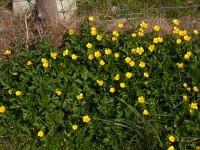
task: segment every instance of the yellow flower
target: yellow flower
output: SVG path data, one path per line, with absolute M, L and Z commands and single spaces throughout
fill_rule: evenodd
M 138 36 L 143 37 L 144 36 L 144 32 L 138 32 Z
M 94 55 L 93 54 L 89 54 L 88 58 L 89 60 L 93 60 L 94 59 Z
M 150 52 L 153 52 L 155 49 L 155 45 L 153 44 L 152 46 L 151 44 L 148 48 Z
M 199 33 L 199 31 L 195 29 L 194 28 L 194 32 L 193 30 L 194 34 L 198 35 Z
M 69 29 L 69 33 L 68 31 L 69 35 L 73 35 L 75 32 L 75 30 L 73 29 Z
M 123 88 L 127 87 L 126 86 L 126 84 L 124 83 L 120 83 L 120 87 Z
M 137 53 L 135 48 L 134 48 L 130 51 L 134 54 L 136 54 Z
M 114 35 L 112 38 L 112 41 L 116 41 L 117 39 L 116 35 L 115 37 Z
M 99 64 L 103 66 L 104 64 L 105 66 L 105 64 L 104 60 L 100 60 Z
M 141 54 L 145 52 L 144 51 L 143 47 L 137 47 L 136 50 L 137 53 L 141 55 L 143 55 Z
M 132 73 L 131 72 L 127 72 L 125 75 L 128 79 L 132 77 Z
M 175 140 L 176 140 L 174 136 L 170 135 L 172 136 L 168 136 L 170 137 L 168 138 L 170 142 L 175 142 Z
M 37 134 L 38 137 L 43 137 L 44 136 L 44 132 L 43 131 L 39 131 Z
M 177 44 L 181 44 L 182 42 L 182 40 L 181 39 L 177 39 L 176 42 Z
M 51 53 L 51 57 L 54 59 L 56 59 L 58 54 L 56 53 Z
M 146 29 L 148 27 L 148 23 L 144 22 L 142 22 L 141 24 L 140 22 L 140 27 Z
M 85 116 L 83 116 L 83 122 L 87 123 L 90 122 L 91 118 L 87 115 Z
M 135 65 L 135 62 L 133 61 L 132 61 L 128 64 L 132 67 L 136 66 Z
M 43 58 L 42 58 L 41 62 L 44 63 L 48 63 L 47 59 Z
M 194 86 L 196 87 L 193 87 L 193 91 L 196 92 L 200 91 L 199 90 L 198 87 Z
M 132 33 L 132 37 L 136 38 L 135 37 L 138 35 L 136 33 Z
M 98 85 L 101 86 L 105 83 L 104 82 L 103 80 L 97 80 Z
M 102 35 L 97 35 L 96 39 L 99 41 L 101 41 L 103 37 Z
M 86 46 L 88 49 L 92 48 L 92 44 L 91 43 L 87 43 Z
M 0 106 L 0 113 L 4 113 L 6 109 L 5 106 Z
M 187 35 L 185 35 L 184 38 L 185 41 L 190 41 L 191 39 L 191 37 Z
M 173 22 L 174 25 L 179 26 L 179 22 L 180 23 L 178 19 L 174 19 Z
M 126 63 L 130 63 L 132 59 L 130 57 L 126 57 L 125 60 Z
M 97 32 L 95 27 L 91 27 L 90 30 L 91 28 L 91 35 L 93 36 L 97 35 Z
M 43 63 L 43 67 L 46 68 L 48 67 L 48 62 L 44 62 L 46 63 Z
M 144 77 L 148 78 L 149 76 L 148 72 L 144 72 L 144 75 L 143 73 Z
M 174 146 L 170 146 L 167 150 L 175 150 Z
M 144 96 L 140 96 L 139 98 L 138 96 L 138 103 L 143 104 L 145 103 L 145 99 Z
M 176 27 L 174 27 L 173 33 L 175 34 L 179 34 L 180 29 Z
M 161 43 L 163 42 L 163 37 L 158 37 L 158 42 Z
M 118 37 L 119 37 L 119 32 L 115 30 L 115 31 L 112 32 L 113 36 Z
M 147 111 L 146 108 L 143 112 L 143 114 L 147 116 L 148 115 L 149 115 L 148 109 Z
M 30 65 L 32 65 L 32 63 L 33 62 L 29 61 L 25 64 L 29 66 Z
M 123 27 L 124 29 L 124 24 L 120 23 L 118 24 L 118 28 L 122 29 Z
M 188 86 L 188 84 L 187 83 L 183 83 L 183 85 L 186 89 Z
M 188 51 L 190 52 L 187 52 L 187 54 L 190 58 L 192 56 L 192 52 Z
M 115 58 L 119 58 L 120 54 L 119 56 L 119 53 L 115 53 L 114 56 Z
M 187 91 L 189 91 L 190 93 L 191 89 L 189 86 L 187 89 L 186 87 Z
M 88 19 L 90 22 L 94 21 L 96 19 L 92 16 L 89 16 Z
M 178 33 L 180 36 L 184 36 L 187 35 L 187 31 L 183 30 L 179 30 Z
M 78 128 L 78 126 L 76 125 L 72 125 L 72 128 L 75 132 Z
M 116 80 L 116 81 L 120 80 L 120 75 L 118 73 L 116 76 L 115 74 L 114 80 Z
M 76 54 L 72 54 L 71 56 L 72 60 L 76 60 L 77 59 L 77 55 Z
M 11 50 L 7 50 L 3 53 L 6 55 L 10 55 L 11 54 Z
M 115 88 L 113 87 L 110 88 L 110 93 L 114 93 L 115 92 Z
M 9 95 L 12 95 L 13 91 L 13 89 L 9 89 L 8 92 Z
M 101 55 L 100 51 L 96 51 L 94 54 L 95 57 L 97 58 L 101 57 Z
M 140 62 L 139 66 L 142 68 L 143 68 L 147 65 L 143 62 Z
M 160 26 L 156 25 L 155 25 L 153 29 L 156 31 L 159 31 L 160 30 Z
M 80 93 L 80 94 L 76 96 L 77 100 L 82 100 L 84 97 L 82 93 Z
M 154 38 L 153 41 L 156 45 L 159 41 L 158 38 Z
M 69 54 L 69 50 L 65 50 L 64 52 L 63 50 L 63 56 L 67 56 Z
M 55 92 L 59 97 L 62 93 L 59 89 L 56 89 Z
M 187 101 L 188 100 L 188 96 L 187 95 L 183 95 L 183 100 Z
M 184 68 L 184 64 L 182 63 L 177 63 L 177 66 L 182 69 Z
M 108 48 L 108 49 L 105 50 L 105 54 L 108 55 L 112 54 L 112 50 Z
M 198 107 L 196 102 L 192 102 L 189 106 L 190 113 L 191 112 L 194 110 L 199 108 Z
M 15 92 L 16 96 L 21 96 L 22 94 L 22 92 L 21 91 L 17 91 Z

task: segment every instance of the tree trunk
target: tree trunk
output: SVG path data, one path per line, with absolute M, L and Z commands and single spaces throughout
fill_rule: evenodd
M 42 19 L 43 20 L 53 22 L 57 22 L 59 19 L 59 15 L 57 7 L 56 0 L 36 0 L 36 9 L 38 13 L 38 17 Z

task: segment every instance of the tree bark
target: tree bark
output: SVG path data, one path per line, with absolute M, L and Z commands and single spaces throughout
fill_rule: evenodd
M 36 0 L 36 9 L 38 13 L 38 17 L 43 20 L 53 22 L 57 22 L 59 19 L 59 15 L 57 7 L 56 0 Z

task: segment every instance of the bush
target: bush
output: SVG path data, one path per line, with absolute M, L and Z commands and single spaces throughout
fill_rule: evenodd
M 2 148 L 6 148 L 6 142 L 12 143 L 16 145 L 15 149 L 112 149 L 168 149 L 166 148 L 186 149 L 195 148 L 199 143 L 199 129 L 200 113 L 197 109 L 200 100 L 198 87 L 200 82 L 199 74 L 200 70 L 199 56 L 200 51 L 197 31 L 190 35 L 177 27 L 174 31 L 174 35 L 166 35 L 162 38 L 159 34 L 159 27 L 155 27 L 156 32 L 149 34 L 145 33 L 145 23 L 142 23 L 138 28 L 133 31 L 123 32 L 123 24 L 119 24 L 119 30 L 111 33 L 107 33 L 100 28 L 90 27 L 86 25 L 83 26 L 80 33 L 74 33 L 74 29 L 70 29 L 68 34 L 65 35 L 65 42 L 63 47 L 58 50 L 52 47 L 50 41 L 45 40 L 38 44 L 31 50 L 22 48 L 11 55 L 9 49 L 4 53 L 9 57 L 0 63 L 0 111 L 1 123 L 0 130 Z M 92 16 L 89 21 L 93 21 Z

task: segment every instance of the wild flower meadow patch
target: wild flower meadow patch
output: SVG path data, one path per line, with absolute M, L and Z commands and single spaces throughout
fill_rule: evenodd
M 157 24 L 153 28 L 154 32 L 147 34 L 146 29 L 149 23 L 143 22 L 137 27 L 131 31 L 123 32 L 124 25 L 120 23 L 117 30 L 110 33 L 105 32 L 102 28 L 90 26 L 95 19 L 91 15 L 88 19 L 88 24 L 83 26 L 78 34 L 73 28 L 65 36 L 65 42 L 63 47 L 58 50 L 52 47 L 50 43 L 45 41 L 36 45 L 33 50 L 21 49 L 14 52 L 6 49 L 5 53 L 8 57 L 0 63 L 0 105 L 1 139 L 18 140 L 23 143 L 26 148 L 36 147 L 38 149 L 123 149 L 166 149 L 170 150 L 179 149 L 195 149 L 199 144 L 199 140 L 200 131 L 199 127 L 200 119 L 200 113 L 198 109 L 200 100 L 199 85 L 200 87 L 200 52 L 199 33 L 196 29 L 192 34 L 179 27 L 180 22 L 177 19 L 173 20 L 174 28 L 171 35 L 161 36 L 160 32 L 161 28 Z

